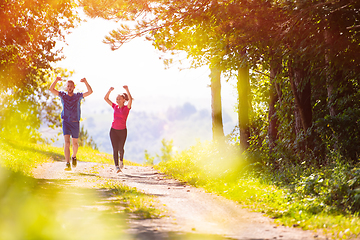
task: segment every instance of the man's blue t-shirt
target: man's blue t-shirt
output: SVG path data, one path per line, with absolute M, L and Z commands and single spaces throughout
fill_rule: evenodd
M 81 101 L 83 98 L 83 93 L 74 93 L 73 96 L 69 96 L 67 93 L 60 91 L 59 94 L 60 99 L 61 97 L 62 106 L 63 104 L 63 109 L 61 113 L 61 118 L 65 121 L 75 122 L 76 121 L 80 121 L 81 113 L 80 107 Z

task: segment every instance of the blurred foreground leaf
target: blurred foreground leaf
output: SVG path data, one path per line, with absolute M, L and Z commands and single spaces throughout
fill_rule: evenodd
M 99 194 L 94 190 L 76 188 L 66 185 L 66 180 L 39 180 L 1 168 L 0 169 L 0 239 L 78 239 L 126 239 L 123 230 L 124 222 L 123 215 L 115 211 L 115 205 L 110 201 L 104 204 L 104 199 L 99 199 Z

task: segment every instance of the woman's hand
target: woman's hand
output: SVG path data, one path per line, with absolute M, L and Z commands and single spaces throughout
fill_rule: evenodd
M 110 88 L 106 94 L 104 98 L 105 102 L 106 101 L 111 107 L 113 103 L 112 102 L 109 98 L 110 93 L 114 90 L 114 87 L 110 87 Z
M 124 85 L 123 87 L 126 91 L 128 95 L 129 98 L 127 106 L 130 110 L 131 109 L 132 103 L 132 99 L 133 101 L 131 94 L 130 93 L 127 85 Z

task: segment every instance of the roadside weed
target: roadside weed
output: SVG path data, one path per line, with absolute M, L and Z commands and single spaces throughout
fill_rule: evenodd
M 154 197 L 140 192 L 136 188 L 132 188 L 112 180 L 106 180 L 106 183 L 101 184 L 99 187 L 107 189 L 111 191 L 117 199 L 116 201 L 120 203 L 124 208 L 124 212 L 131 213 L 138 217 L 138 218 L 145 219 L 159 218 L 163 216 L 163 212 L 155 207 L 155 202 Z

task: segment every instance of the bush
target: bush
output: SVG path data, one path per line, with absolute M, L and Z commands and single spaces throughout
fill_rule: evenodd
M 320 167 L 315 163 L 304 161 L 299 164 L 277 159 L 278 164 L 273 164 L 265 159 L 261 159 L 262 152 L 246 152 L 240 155 L 237 146 L 226 145 L 222 148 L 211 142 L 197 144 L 182 152 L 172 156 L 170 160 L 161 162 L 155 167 L 179 180 L 221 195 L 274 217 L 282 224 L 289 226 L 298 226 L 308 229 L 322 229 L 329 232 L 336 237 L 349 237 L 360 233 L 360 219 L 358 218 L 360 201 L 360 168 L 343 162 L 338 155 L 329 155 L 327 161 L 333 164 Z

